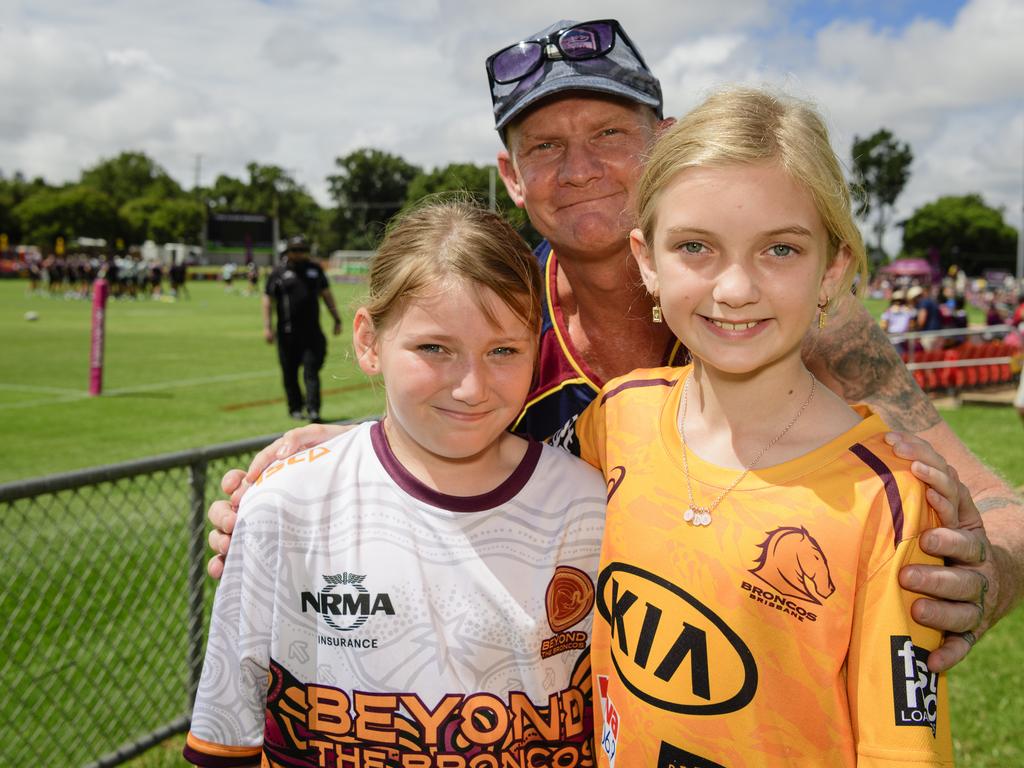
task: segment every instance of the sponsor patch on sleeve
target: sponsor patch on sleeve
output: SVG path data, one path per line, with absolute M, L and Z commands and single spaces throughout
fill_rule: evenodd
M 895 725 L 900 726 L 922 726 L 930 728 L 934 737 L 936 731 L 938 674 L 928 671 L 927 664 L 928 650 L 914 645 L 910 636 L 890 636 Z

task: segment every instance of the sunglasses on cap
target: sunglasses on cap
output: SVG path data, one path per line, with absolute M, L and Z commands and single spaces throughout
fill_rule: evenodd
M 588 60 L 606 56 L 614 49 L 617 37 L 631 50 L 644 69 L 648 69 L 646 63 L 617 20 L 610 19 L 583 22 L 555 31 L 544 37 L 531 40 L 525 40 L 507 47 L 490 56 L 486 61 L 486 68 L 492 83 L 503 84 L 513 83 L 526 77 L 539 68 L 547 60 Z

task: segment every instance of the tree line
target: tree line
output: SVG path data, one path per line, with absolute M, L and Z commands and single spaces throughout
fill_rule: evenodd
M 488 201 L 491 168 L 463 162 L 428 171 L 386 151 L 365 148 L 336 159 L 334 172 L 326 178 L 333 205 L 325 208 L 282 167 L 249 162 L 243 179 L 221 174 L 211 185 L 185 190 L 158 163 L 142 152 L 127 151 L 84 170 L 77 181 L 55 186 L 38 177 L 30 180 L 18 171 L 9 177 L 0 172 L 0 233 L 6 234 L 10 243 L 33 244 L 50 251 L 59 236 L 69 243 L 79 238 L 104 238 L 108 243 L 139 244 L 147 240 L 199 244 L 207 214 L 252 212 L 278 218 L 282 237 L 302 233 L 316 242 L 323 253 L 338 249 L 364 250 L 376 247 L 387 221 L 398 211 L 437 191 L 462 190 Z M 536 237 L 525 215 L 513 205 L 499 180 L 496 186 L 496 203 L 526 238 Z
M 70 242 L 81 237 L 105 238 L 109 243 L 138 244 L 146 240 L 199 244 L 207 214 L 246 212 L 278 217 L 282 236 L 302 233 L 316 241 L 321 251 L 374 249 L 392 215 L 430 194 L 461 189 L 487 201 L 493 167 L 458 162 L 428 171 L 382 149 L 362 148 L 335 159 L 333 171 L 326 179 L 332 205 L 324 208 L 286 170 L 278 166 L 249 162 L 244 179 L 222 174 L 209 186 L 186 190 L 155 161 L 142 152 L 127 151 L 85 169 L 77 181 L 54 186 L 39 178 L 28 180 L 19 171 L 8 177 L 0 170 L 0 230 L 11 243 L 31 243 L 49 251 L 59 236 Z M 941 197 L 917 209 L 908 219 L 896 223 L 903 228 L 903 254 L 924 255 L 937 248 L 945 267 L 954 262 L 969 268 L 971 256 L 1013 261 L 1017 231 L 1004 222 L 1002 210 L 988 206 L 979 194 Z M 888 261 L 881 239 L 892 223 L 893 206 L 910 177 L 913 155 L 911 147 L 883 128 L 866 138 L 855 137 L 852 149 L 851 184 L 861 217 L 870 228 L 869 251 L 875 264 Z M 495 189 L 497 205 L 529 242 L 538 240 L 524 212 L 513 205 L 499 179 Z

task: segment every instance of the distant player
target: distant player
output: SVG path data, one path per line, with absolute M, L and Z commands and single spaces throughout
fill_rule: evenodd
M 254 295 L 258 292 L 259 268 L 254 261 L 250 261 L 247 266 L 246 270 L 246 275 L 248 283 L 248 288 L 245 295 Z
M 562 438 L 605 474 L 609 489 L 607 528 L 600 569 L 594 637 L 595 707 L 603 716 L 597 764 L 627 766 L 952 766 L 952 748 L 945 677 L 927 669 L 928 655 L 942 643 L 942 633 L 914 621 L 897 573 L 908 563 L 937 563 L 917 545 L 920 532 L 941 525 L 908 461 L 894 457 L 883 438 L 889 428 L 866 405 L 852 408 L 816 380 L 801 360 L 801 344 L 814 320 L 823 325 L 867 261 L 841 169 L 821 118 L 806 104 L 761 91 L 738 89 L 713 95 L 666 133 L 653 149 L 637 189 L 638 228 L 631 233 L 632 249 L 656 312 L 691 352 L 692 366 L 638 370 L 610 382 Z M 955 528 L 957 508 L 936 501 Z
M 593 750 L 588 653 L 593 613 L 593 581 L 603 525 L 605 487 L 599 473 L 563 452 L 505 431 L 522 407 L 533 377 L 540 320 L 541 276 L 529 248 L 499 215 L 454 201 L 415 208 L 389 234 L 373 259 L 368 302 L 356 314 L 352 337 L 362 371 L 382 376 L 388 395 L 386 415 L 268 469 L 245 499 L 213 610 L 207 653 L 184 755 L 196 765 L 463 766 L 588 765 Z
M 225 292 L 231 292 L 234 276 L 237 270 L 237 265 L 232 262 L 228 262 L 222 267 L 221 274 L 221 279 L 224 284 L 224 288 Z
M 172 294 L 176 299 L 181 298 L 190 298 L 187 287 L 187 264 L 183 257 L 178 257 L 176 261 L 172 264 L 169 270 L 169 276 Z
M 262 302 L 262 311 L 265 339 L 269 344 L 276 341 L 289 414 L 293 419 L 302 420 L 304 403 L 307 417 L 312 422 L 320 422 L 321 395 L 319 373 L 326 356 L 326 340 L 319 323 L 319 299 L 323 300 L 334 321 L 333 336 L 341 334 L 342 324 L 326 275 L 320 265 L 309 258 L 309 247 L 304 237 L 296 236 L 288 241 L 284 261 L 272 270 L 268 277 Z M 303 372 L 305 399 L 298 381 L 299 367 Z M 272 319 L 275 313 L 277 319 L 275 332 Z

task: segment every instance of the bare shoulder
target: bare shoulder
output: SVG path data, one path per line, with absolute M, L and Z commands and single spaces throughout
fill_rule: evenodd
M 809 333 L 803 348 L 804 362 L 824 384 L 849 403 L 866 403 L 894 429 L 917 433 L 928 429 L 940 421 L 940 417 L 927 397 L 916 384 L 885 334 L 859 301 L 850 296 L 840 303 L 825 328 Z

